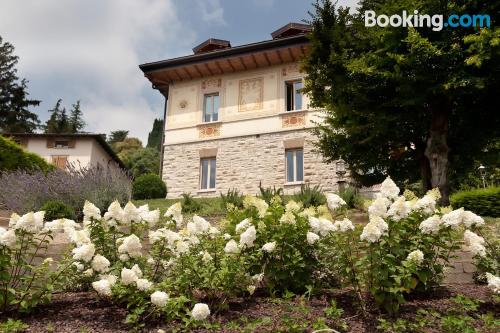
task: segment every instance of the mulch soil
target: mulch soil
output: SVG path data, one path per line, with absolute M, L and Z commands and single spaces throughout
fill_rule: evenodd
M 355 300 L 347 291 L 337 291 L 308 301 L 298 297 L 290 300 L 274 299 L 256 296 L 251 299 L 241 300 L 230 304 L 229 309 L 211 316 L 211 323 L 220 324 L 215 328 L 204 328 L 182 329 L 180 325 L 150 322 L 143 332 L 156 332 L 160 328 L 168 332 L 172 331 L 174 326 L 180 332 L 313 332 L 312 324 L 317 318 L 326 317 L 324 310 L 329 304 L 329 300 L 335 299 L 338 307 L 344 310 L 342 320 L 347 324 L 349 333 L 377 333 L 377 319 L 380 315 L 372 305 L 367 317 L 363 318 L 355 305 Z M 29 315 L 17 317 L 29 326 L 27 332 L 75 332 L 86 333 L 131 332 L 131 327 L 123 323 L 126 315 L 126 310 L 97 298 L 94 292 L 69 292 L 54 295 L 52 304 L 41 306 Z M 483 313 L 492 312 L 498 317 L 500 313 L 500 304 L 491 302 L 491 293 L 486 286 L 470 285 L 448 285 L 437 290 L 431 295 L 413 297 L 401 309 L 400 318 L 412 319 L 418 309 L 435 310 L 439 312 L 447 311 L 452 305 L 450 298 L 460 294 L 484 301 L 479 311 Z M 332 327 L 338 327 L 338 320 L 327 319 L 325 323 Z M 310 323 L 309 328 L 304 329 L 304 323 Z M 1 322 L 6 319 L 0 317 Z

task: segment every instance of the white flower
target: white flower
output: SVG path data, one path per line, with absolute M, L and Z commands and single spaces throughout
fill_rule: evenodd
M 141 214 L 140 216 L 141 211 L 131 202 L 129 201 L 125 206 L 123 209 L 123 214 L 122 223 L 126 225 L 128 225 L 133 222 L 140 222 L 141 220 Z
M 360 234 L 360 239 L 364 241 L 367 241 L 371 243 L 377 242 L 379 240 L 383 233 L 376 223 L 373 222 L 369 222 L 363 229 L 361 236 Z
M 119 260 L 123 262 L 126 262 L 131 259 L 130 258 L 127 254 L 120 254 L 118 258 L 119 258 Z
M 73 264 L 71 265 L 75 266 L 75 267 L 79 272 L 83 271 L 84 267 L 85 266 L 81 263 L 77 262 L 73 262 Z
M 498 277 L 490 273 L 486 273 L 486 277 L 488 285 L 489 288 L 495 293 L 500 294 L 500 277 Z
M 276 243 L 274 240 L 273 242 L 269 242 L 265 244 L 262 246 L 262 250 L 268 253 L 272 253 L 275 249 L 276 247 Z
M 465 227 L 469 228 L 472 226 L 479 226 L 484 225 L 484 219 L 470 211 L 464 211 L 462 214 L 462 223 L 463 223 Z
M 95 248 L 94 244 L 90 243 L 88 244 L 84 244 L 72 250 L 74 260 L 81 260 L 85 262 L 90 262 L 92 259 L 95 253 Z
M 306 239 L 307 237 L 307 242 L 312 245 L 318 240 L 319 240 L 320 237 L 316 234 L 312 232 L 307 232 Z
M 101 279 L 101 280 L 93 282 L 92 285 L 92 286 L 100 296 L 104 296 L 108 297 L 112 295 L 111 287 L 111 283 L 106 279 Z
M 390 177 L 387 177 L 382 183 L 380 189 L 380 193 L 383 197 L 391 199 L 396 199 L 399 194 L 400 190 Z
M 129 236 L 121 239 L 122 243 L 120 244 L 118 248 L 118 252 L 122 254 L 123 253 L 127 254 L 131 257 L 133 258 L 137 258 L 141 256 L 142 254 L 141 249 L 142 251 L 142 245 L 139 238 L 136 235 L 132 234 Z
M 228 241 L 224 249 L 225 253 L 231 254 L 235 254 L 240 252 L 239 251 L 238 245 L 235 240 L 232 240 L 232 239 Z
M 210 254 L 209 252 L 205 251 L 204 251 L 200 254 L 202 254 L 202 261 L 205 263 L 209 262 L 213 260 L 213 258 Z
M 415 264 L 418 266 L 422 263 L 424 259 L 424 255 L 422 251 L 418 250 L 415 250 L 408 254 L 408 255 L 406 260 Z
M 230 234 L 226 233 L 223 235 L 223 238 L 226 240 L 230 240 L 232 238 Z
M 285 209 L 288 213 L 289 212 L 295 213 L 299 211 L 301 209 L 301 205 L 293 200 L 291 200 L 286 204 Z
M 160 210 L 158 209 L 154 209 L 156 210 L 141 212 L 140 214 L 141 218 L 148 223 L 149 227 L 152 227 L 156 225 L 159 220 L 160 216 Z
M 68 235 L 71 242 L 76 245 L 79 246 L 90 243 L 91 242 L 89 230 L 88 229 L 76 230 L 72 229 L 68 229 L 67 228 L 66 233 Z
M 256 286 L 254 285 L 250 285 L 247 287 L 247 291 L 248 291 L 250 295 L 253 295 L 256 289 Z
M 246 229 L 246 231 L 241 234 L 240 237 L 240 245 L 242 248 L 246 247 L 248 248 L 253 247 L 254 244 L 253 244 L 256 238 L 256 230 L 254 226 L 250 226 L 250 227 Z
M 9 229 L 7 232 L 4 228 L 0 228 L 0 244 L 9 248 L 13 248 L 16 244 L 17 238 L 14 229 Z
M 390 201 L 386 198 L 382 196 L 378 196 L 372 203 L 368 208 L 368 211 L 369 215 L 373 216 L 386 217 L 387 215 L 387 209 L 390 205 Z
M 441 224 L 441 220 L 439 216 L 437 215 L 433 215 L 420 223 L 419 227 L 420 231 L 424 234 L 434 234 L 439 232 Z
M 210 314 L 210 310 L 207 304 L 201 303 L 196 303 L 191 312 L 192 316 L 195 320 L 203 320 L 207 318 Z
M 370 223 L 374 224 L 381 232 L 383 234 L 387 233 L 388 229 L 388 225 L 381 217 L 377 216 L 369 216 Z
M 13 228 L 23 230 L 28 232 L 33 233 L 40 231 L 43 227 L 43 221 L 45 213 L 44 211 L 34 213 L 32 212 L 25 214 L 19 218 Z
M 327 193 L 326 196 L 327 202 L 329 209 L 333 211 L 340 207 L 344 205 L 346 205 L 346 203 L 341 197 L 336 194 L 332 193 Z
M 474 243 L 469 246 L 469 250 L 470 250 L 472 255 L 474 256 L 485 257 L 486 255 L 486 250 L 485 246 L 479 243 Z
M 182 227 L 183 221 L 182 211 L 182 207 L 180 202 L 177 202 L 169 207 L 164 215 L 164 216 L 168 217 L 172 217 L 172 218 L 176 223 L 177 228 L 179 229 Z
M 247 229 L 250 225 L 250 220 L 247 218 L 246 218 L 236 225 L 235 230 L 235 232 L 239 234 L 240 233 Z
M 110 265 L 110 261 L 106 258 L 103 256 L 99 254 L 97 254 L 93 259 L 91 265 L 92 268 L 96 271 L 102 273 L 106 273 L 104 272 L 108 271 Z
M 176 242 L 176 246 L 174 252 L 178 255 L 180 255 L 189 251 L 189 243 L 181 240 Z
M 320 223 L 319 219 L 313 216 L 309 216 L 308 219 L 309 225 L 310 227 L 313 231 L 318 232 L 320 229 Z
M 435 196 L 430 194 L 426 194 L 421 198 L 416 201 L 411 207 L 412 212 L 413 211 L 421 211 L 426 214 L 431 214 L 434 212 L 436 205 L 436 201 Z
M 196 215 L 194 215 L 193 218 L 193 222 L 189 222 L 187 225 L 187 228 L 190 233 L 194 235 L 205 233 L 209 231 L 210 227 L 210 223 L 203 218 Z
M 268 204 L 263 200 L 259 198 L 252 196 L 246 196 L 243 201 L 243 204 L 245 208 L 252 206 L 256 208 L 258 212 L 259 217 L 262 218 L 265 216 L 268 208 Z
M 484 257 L 486 254 L 486 249 L 484 245 L 485 241 L 484 238 L 469 230 L 464 231 L 464 242 L 471 252 L 473 256 L 477 256 Z
M 159 307 L 164 307 L 167 303 L 169 299 L 169 295 L 164 292 L 160 291 L 155 291 L 155 292 L 151 294 L 151 303 Z
M 101 219 L 101 212 L 99 208 L 97 207 L 92 203 L 86 200 L 84 204 L 83 211 L 84 216 L 86 220 L 90 220 L 90 218 L 97 220 Z
M 355 228 L 353 224 L 349 219 L 345 218 L 343 220 L 337 221 L 335 222 L 333 226 L 335 231 L 345 232 L 354 230 Z
M 134 283 L 139 279 L 136 273 L 131 269 L 123 268 L 121 272 L 121 280 L 123 285 L 129 285 Z
M 110 204 L 110 205 L 107 210 L 107 211 L 104 215 L 104 219 L 107 221 L 111 220 L 120 221 L 123 219 L 123 210 L 121 207 L 120 203 L 116 200 Z
M 257 284 L 262 282 L 264 277 L 264 273 L 258 273 L 260 274 L 256 274 L 252 276 L 252 280 L 256 283 L 257 283 Z
M 16 213 L 12 213 L 9 220 L 9 228 L 15 228 L 15 226 L 20 218 L 20 216 Z
M 394 201 L 387 212 L 387 215 L 393 219 L 394 221 L 398 221 L 405 218 L 409 215 L 410 211 L 410 206 L 408 202 L 406 201 L 404 196 L 400 196 Z
M 293 212 L 291 211 L 287 211 L 281 216 L 280 221 L 280 223 L 287 224 L 295 224 L 295 216 Z
M 116 275 L 108 274 L 106 275 L 101 275 L 98 277 L 102 280 L 107 280 L 110 284 L 112 286 L 116 283 L 118 278 L 117 277 Z
M 55 232 L 65 231 L 67 230 L 79 228 L 79 226 L 75 221 L 68 219 L 64 218 L 54 220 L 50 222 L 46 222 L 44 226 L 44 230 L 49 230 Z
M 43 260 L 43 264 L 50 265 L 54 262 L 53 258 L 52 257 L 48 257 Z
M 149 281 L 146 279 L 137 279 L 136 282 L 137 288 L 142 291 L 146 291 L 152 287 L 153 283 Z
M 450 227 L 454 229 L 458 227 L 462 222 L 463 211 L 464 212 L 463 207 L 459 209 L 455 210 L 443 215 L 441 219 L 442 219 L 444 225 Z
M 85 270 L 82 274 L 87 277 L 90 277 L 94 275 L 94 273 L 93 269 L 89 268 L 90 269 Z

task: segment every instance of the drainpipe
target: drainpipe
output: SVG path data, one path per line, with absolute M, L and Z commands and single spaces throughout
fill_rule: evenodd
M 164 141 L 166 125 L 167 118 L 166 117 L 167 113 L 168 93 L 165 97 L 164 110 L 163 119 L 164 123 L 162 131 L 161 142 L 161 147 L 160 145 L 161 151 L 160 168 L 159 172 L 161 180 L 162 178 L 163 180 L 163 174 L 162 176 L 163 171 L 164 153 Z

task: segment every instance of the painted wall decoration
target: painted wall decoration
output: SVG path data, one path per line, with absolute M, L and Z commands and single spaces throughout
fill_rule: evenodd
M 239 81 L 239 112 L 253 111 L 257 110 L 261 110 L 263 107 L 263 77 L 255 78 Z
M 216 137 L 220 136 L 220 124 L 207 124 L 205 125 L 201 125 L 198 127 L 199 137 L 200 138 L 207 138 Z
M 288 115 L 284 115 L 282 118 L 282 127 L 285 128 L 303 126 L 305 126 L 305 114 L 303 113 L 297 113 L 299 114 Z

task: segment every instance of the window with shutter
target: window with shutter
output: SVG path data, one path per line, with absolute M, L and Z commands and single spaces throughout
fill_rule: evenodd
M 52 163 L 59 169 L 66 169 L 67 165 L 67 157 L 69 156 L 52 156 Z

